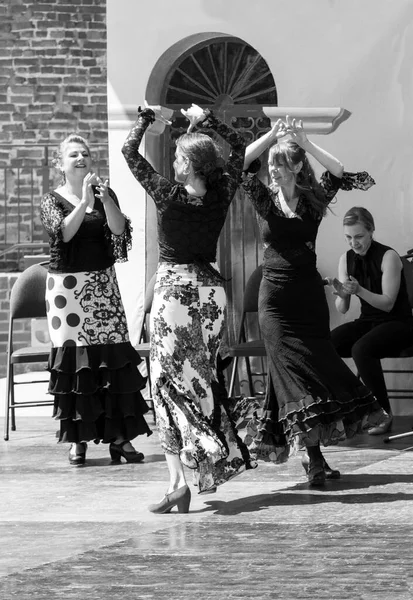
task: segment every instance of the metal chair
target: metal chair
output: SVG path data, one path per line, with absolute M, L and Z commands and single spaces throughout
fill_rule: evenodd
M 413 312 L 413 249 L 407 252 L 407 254 L 401 257 L 409 300 Z M 387 390 L 389 399 L 413 399 L 413 387 L 407 388 L 395 388 Z M 412 341 L 412 345 L 402 351 L 399 355 L 386 357 L 386 358 L 409 359 L 413 359 L 413 338 Z M 409 369 L 399 369 L 393 368 L 383 369 L 383 373 L 388 373 L 413 374 L 413 366 Z M 391 436 L 387 436 L 383 441 L 387 443 L 393 440 L 411 436 L 413 436 L 413 431 Z
M 150 357 L 149 319 L 153 300 L 154 288 L 156 278 L 156 272 L 148 283 L 145 295 L 144 304 L 144 312 L 140 330 L 138 343 L 135 348 L 141 357 L 145 359 L 148 381 L 148 386 L 149 392 L 151 395 L 151 386 L 150 363 L 149 357 Z M 150 405 L 152 411 L 155 419 L 155 413 L 153 400 L 150 396 L 147 401 Z
M 16 431 L 15 409 L 33 406 L 40 406 L 53 405 L 53 400 L 36 400 L 15 402 L 15 386 L 48 381 L 49 377 L 39 380 L 34 379 L 22 381 L 15 381 L 14 365 L 29 363 L 47 363 L 49 356 L 50 347 L 40 346 L 22 346 L 17 340 L 15 321 L 21 319 L 41 318 L 46 317 L 46 308 L 45 297 L 47 270 L 46 266 L 48 263 L 33 264 L 23 271 L 13 286 L 10 297 L 10 312 L 7 354 L 5 411 L 4 438 L 6 442 L 9 438 L 9 424 L 11 415 L 11 430 Z
M 232 368 L 229 388 L 228 393 L 231 398 L 234 394 L 235 384 L 238 376 L 239 359 L 244 357 L 245 361 L 250 397 L 263 394 L 265 393 L 255 391 L 253 378 L 258 377 L 266 378 L 266 368 L 264 364 L 266 353 L 264 343 L 260 336 L 257 319 L 258 309 L 258 297 L 260 284 L 262 277 L 262 265 L 260 265 L 254 271 L 249 278 L 245 288 L 243 300 L 243 309 L 238 334 L 237 343 L 228 349 L 228 354 L 234 358 Z M 251 366 L 250 358 L 257 357 L 261 359 L 261 370 L 253 372 Z M 249 320 L 253 319 L 255 327 L 250 324 Z

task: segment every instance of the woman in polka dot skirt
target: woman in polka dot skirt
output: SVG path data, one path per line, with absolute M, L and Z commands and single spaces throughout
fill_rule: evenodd
M 47 315 L 52 345 L 49 361 L 50 378 L 49 392 L 54 395 L 54 416 L 60 420 L 60 442 L 70 442 L 69 463 L 76 466 L 84 464 L 88 441 L 108 443 L 112 461 L 140 462 L 144 457 L 142 453 L 135 450 L 130 441 L 139 435 L 152 433 L 143 416 L 149 409 L 140 392 L 145 386 L 145 381 L 137 367 L 141 360 L 129 340 L 127 325 L 113 263 L 126 261 L 131 244 L 131 228 L 129 220 L 121 213 L 116 195 L 101 179 L 91 172 L 92 161 L 86 141 L 78 135 L 71 135 L 62 142 L 56 164 L 63 174 L 63 185 L 43 196 L 41 203 L 41 220 L 49 236 L 50 248 L 50 260 L 46 294 Z

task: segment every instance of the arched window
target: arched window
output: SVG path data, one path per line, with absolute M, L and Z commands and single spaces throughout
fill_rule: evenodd
M 241 40 L 233 39 L 222 41 L 212 41 L 198 49 L 192 49 L 179 60 L 166 83 L 161 104 L 172 107 L 184 103 L 196 103 L 202 105 L 213 106 L 218 109 L 235 105 L 254 105 L 277 106 L 277 91 L 273 77 L 266 62 L 256 50 Z

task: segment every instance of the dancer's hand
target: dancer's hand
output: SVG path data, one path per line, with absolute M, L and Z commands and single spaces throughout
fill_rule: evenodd
M 193 104 L 186 110 L 182 108 L 181 112 L 190 122 L 189 127 L 188 125 L 187 133 L 190 133 L 193 128 L 200 122 L 201 122 L 205 119 L 206 115 L 204 110 L 196 104 Z
M 149 105 L 145 99 L 144 103 L 144 107 L 152 110 L 155 114 L 155 120 L 160 122 L 164 124 L 171 125 L 172 123 L 170 120 L 166 119 L 166 118 L 163 114 L 163 110 L 161 106 L 159 105 Z
M 277 142 L 278 140 L 288 134 L 286 123 L 280 119 L 278 119 L 272 127 L 270 131 L 270 144 L 278 143 Z
M 298 120 L 294 118 L 290 118 L 287 114 L 285 124 L 286 130 L 286 134 L 289 134 L 290 138 L 301 147 L 304 148 L 304 147 L 308 141 L 307 136 L 304 130 L 302 120 Z

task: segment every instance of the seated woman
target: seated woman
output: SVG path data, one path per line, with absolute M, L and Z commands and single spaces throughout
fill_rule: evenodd
M 332 341 L 338 353 L 345 358 L 352 357 L 364 384 L 369 388 L 388 415 L 387 419 L 378 425 L 369 429 L 368 433 L 372 435 L 382 434 L 388 431 L 392 422 L 392 415 L 380 359 L 396 355 L 405 348 L 413 344 L 413 324 L 412 311 L 408 297 L 401 259 L 395 250 L 374 240 L 373 236 L 375 228 L 373 217 L 369 211 L 362 207 L 352 207 L 345 215 L 343 221 L 345 237 L 351 249 L 341 256 L 339 263 L 339 280 L 333 280 L 334 292 L 338 311 L 345 314 L 349 309 L 352 296 L 358 296 L 361 304 L 361 316 L 357 319 L 339 326 L 331 332 Z

